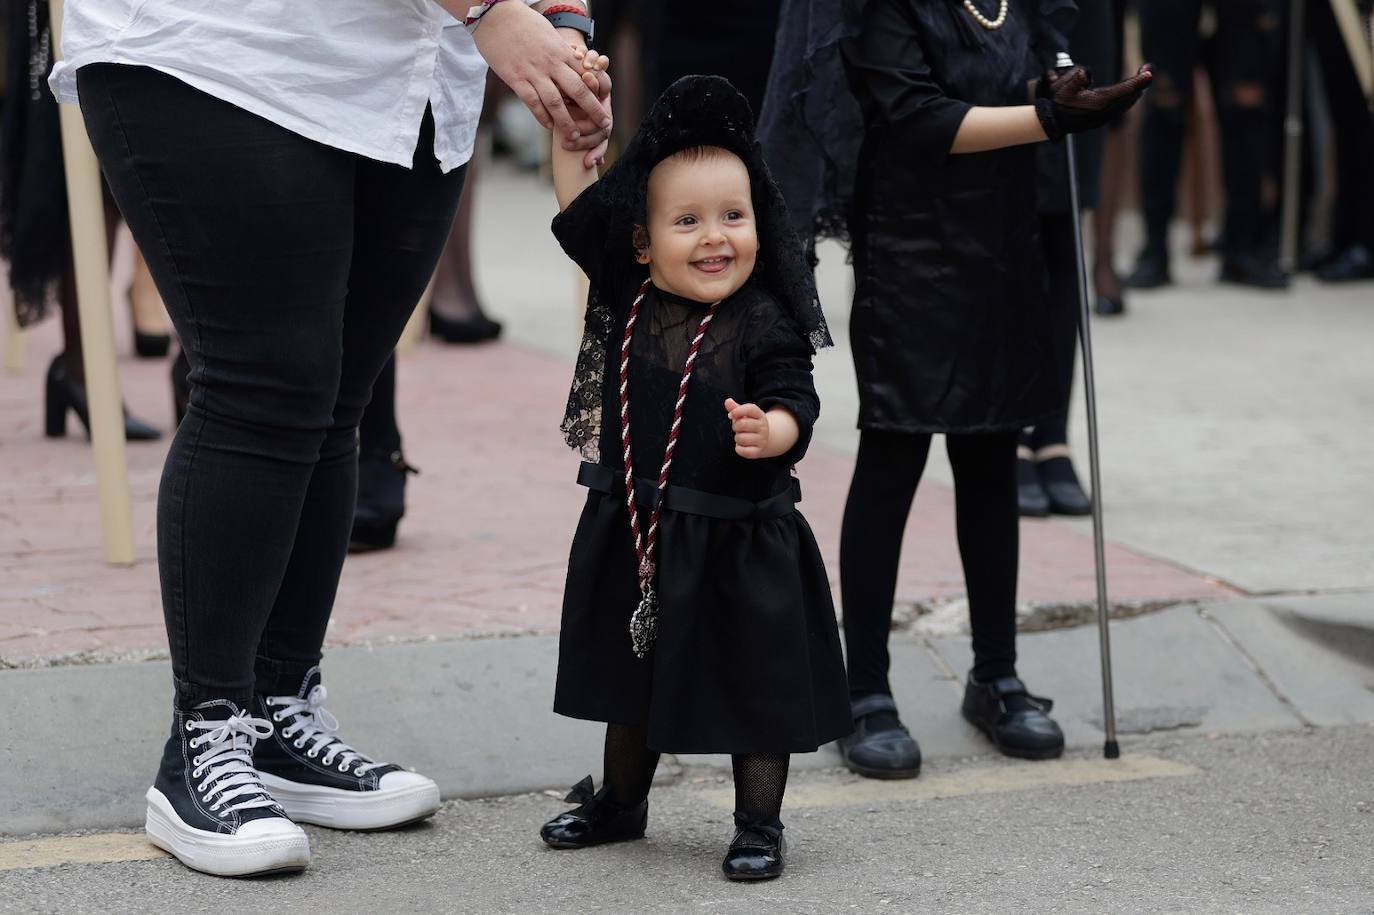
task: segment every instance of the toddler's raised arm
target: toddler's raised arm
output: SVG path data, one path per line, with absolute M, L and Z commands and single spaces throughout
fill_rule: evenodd
M 598 179 L 598 164 L 589 167 L 586 163 L 588 152 L 578 149 L 566 150 L 556 137 L 552 149 L 552 168 L 555 192 L 560 210 L 565 210 L 578 195 Z M 582 60 L 584 69 L 583 80 L 593 91 L 609 99 L 610 78 L 607 72 L 609 59 L 595 50 L 575 51 Z

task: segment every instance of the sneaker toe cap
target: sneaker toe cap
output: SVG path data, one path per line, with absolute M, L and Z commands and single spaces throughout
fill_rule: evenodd
M 283 816 L 258 817 L 249 821 L 240 826 L 235 833 L 238 837 L 265 840 L 277 838 L 285 839 L 305 836 L 300 826 L 291 820 Z
M 419 773 L 403 770 L 399 770 L 383 774 L 378 783 L 379 789 L 385 791 L 420 790 L 427 787 L 432 788 L 436 797 L 438 796 L 438 788 L 436 783 L 431 779 Z

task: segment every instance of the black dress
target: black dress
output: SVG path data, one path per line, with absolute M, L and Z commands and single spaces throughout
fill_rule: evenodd
M 555 711 L 569 717 L 648 727 L 648 745 L 658 751 L 684 753 L 806 753 L 851 731 L 844 669 L 828 578 L 812 531 L 794 506 L 792 465 L 804 455 L 819 406 L 811 377 L 811 344 L 771 296 L 751 282 L 722 304 L 698 353 L 669 484 L 760 507 L 760 517 L 731 520 L 675 509 L 671 493 L 661 518 L 658 545 L 659 630 L 655 647 L 643 661 L 632 653 L 628 625 L 640 597 L 621 468 L 618 389 L 619 331 L 606 346 L 599 464 L 584 465 L 581 481 L 592 483 L 572 544 L 563 608 Z M 629 389 L 636 477 L 656 481 L 686 354 L 707 306 L 651 289 L 643 304 L 632 344 Z M 648 272 L 626 252 L 610 258 L 586 193 L 554 220 L 554 232 L 569 255 L 584 269 L 602 301 L 614 303 L 617 325 L 623 328 L 633 296 Z M 724 406 L 727 396 L 765 408 L 782 404 L 796 417 L 802 436 L 788 455 L 749 461 L 734 454 L 733 434 Z M 641 521 L 647 528 L 647 509 L 641 504 Z
M 860 428 L 889 431 L 974 433 L 1022 428 L 1061 408 L 1066 395 L 1054 372 L 1037 221 L 1036 147 L 1029 145 L 971 154 L 950 155 L 949 148 L 969 107 L 1029 104 L 1029 84 L 1041 72 L 1033 48 L 1032 3 L 1012 0 L 1006 24 L 996 31 L 983 30 L 955 0 L 871 0 L 860 36 L 842 47 L 851 84 L 863 110 L 865 126 L 850 221 L 857 288 L 851 315 L 851 343 L 860 385 Z M 976 0 L 986 15 L 995 15 L 994 3 Z

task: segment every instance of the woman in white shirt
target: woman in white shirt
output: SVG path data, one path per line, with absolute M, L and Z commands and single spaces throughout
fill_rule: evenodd
M 320 680 L 321 647 L 348 542 L 357 474 L 356 427 L 376 379 L 433 269 L 452 220 L 472 146 L 488 63 L 566 144 L 599 158 L 610 129 L 609 105 L 584 85 L 571 45 L 581 44 L 592 23 L 573 11 L 539 13 L 550 3 L 484 2 L 470 9 L 456 0 L 68 0 L 63 61 L 51 81 L 61 101 L 77 101 L 109 185 L 152 270 L 192 366 L 189 408 L 167 458 L 158 503 L 159 566 L 176 690 L 172 728 L 154 786 L 148 790 L 147 830 L 153 841 L 196 869 L 225 876 L 301 869 L 310 860 L 306 836 L 294 821 L 354 829 L 379 829 L 429 816 L 440 804 L 434 781 L 365 755 L 339 739 Z

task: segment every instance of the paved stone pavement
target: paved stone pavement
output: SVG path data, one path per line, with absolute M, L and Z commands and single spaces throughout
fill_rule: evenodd
M 566 553 L 585 492 L 573 482 L 578 458 L 564 446 L 557 430 L 571 369 L 564 359 L 514 344 L 462 349 L 429 342 L 404 357 L 400 365 L 400 410 L 408 458 L 424 472 L 410 481 L 409 509 L 396 550 L 348 560 L 329 634 L 331 645 L 556 631 Z M 86 660 L 164 651 L 155 560 L 155 498 L 166 441 L 128 445 L 138 563 L 129 569 L 106 568 L 100 561 L 100 535 L 89 449 L 74 418 L 67 439 L 42 438 L 40 386 L 49 356 L 61 346 L 54 321 L 26 334 L 30 365 L 0 388 L 0 562 L 0 664 L 34 663 L 38 659 Z M 906 536 L 898 599 L 907 606 L 955 599 L 963 593 L 950 488 L 938 482 L 922 487 Z M 1021 598 L 1030 604 L 1085 605 L 1094 598 L 1091 541 L 1084 526 L 1032 520 L 1024 523 Z M 1127 605 L 1230 598 L 1236 591 L 1216 581 L 1114 543 L 1109 553 L 1113 601 Z M 849 458 L 835 446 L 819 443 L 801 466 L 805 511 L 822 544 L 835 584 L 839 521 L 850 474 Z M 134 412 L 168 429 L 170 409 L 166 364 L 123 358 L 120 366 L 128 403 Z

